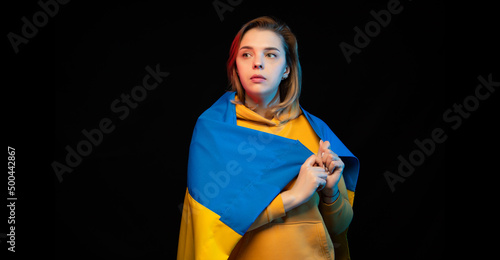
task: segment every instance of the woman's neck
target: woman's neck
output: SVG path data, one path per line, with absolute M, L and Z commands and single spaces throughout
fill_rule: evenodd
M 272 108 L 275 104 L 279 103 L 280 98 L 279 96 L 279 92 L 277 91 L 275 95 L 271 98 L 267 97 L 268 98 L 262 97 L 252 97 L 247 94 L 245 98 L 245 105 L 251 109 L 258 114 L 262 116 L 267 119 L 271 119 L 274 118 L 274 113 L 272 113 Z M 273 102 L 273 100 L 275 96 L 277 96 L 275 100 Z

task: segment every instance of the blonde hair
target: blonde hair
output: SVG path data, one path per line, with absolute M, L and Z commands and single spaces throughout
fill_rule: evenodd
M 245 91 L 241 84 L 237 71 L 236 64 L 236 59 L 240 43 L 245 33 L 251 29 L 256 28 L 273 31 L 280 36 L 286 55 L 286 63 L 290 70 L 288 77 L 280 82 L 279 87 L 279 94 L 280 102 L 271 108 L 271 111 L 282 124 L 297 117 L 301 114 L 299 103 L 299 98 L 301 90 L 302 76 L 301 68 L 298 56 L 298 47 L 296 38 L 287 25 L 275 18 L 267 16 L 263 16 L 252 20 L 243 25 L 235 37 L 232 43 L 229 56 L 227 63 L 227 74 L 231 91 L 236 91 L 239 99 L 236 103 L 245 104 Z M 275 101 L 273 99 L 271 103 Z

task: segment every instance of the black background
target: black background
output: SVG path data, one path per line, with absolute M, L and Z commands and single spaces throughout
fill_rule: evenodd
M 297 36 L 303 75 L 301 106 L 324 121 L 362 162 L 354 206 L 354 216 L 348 235 L 352 259 L 440 259 L 444 257 L 445 231 L 445 159 L 452 157 L 449 152 L 471 151 L 479 143 L 490 143 L 498 131 L 491 122 L 496 114 L 492 104 L 499 99 L 494 95 L 480 103 L 480 107 L 455 131 L 442 118 L 443 112 L 473 93 L 479 75 L 493 74 L 493 80 L 500 81 L 499 71 L 479 61 L 484 57 L 488 60 L 495 44 L 488 30 L 479 32 L 466 21 L 452 21 L 451 27 L 460 29 L 445 42 L 445 16 L 450 8 L 439 2 L 401 1 L 402 12 L 391 16 L 391 21 L 348 63 L 339 48 L 341 41 L 354 45 L 355 25 L 363 29 L 367 22 L 374 20 L 369 11 L 387 9 L 387 1 L 356 1 L 322 4 L 316 2 L 294 3 L 287 1 L 243 1 L 224 13 L 222 22 L 211 1 L 197 2 L 131 1 L 115 3 L 98 1 L 72 1 L 60 6 L 58 13 L 26 44 L 21 44 L 16 55 L 6 36 L 3 43 L 6 53 L 6 124 L 8 145 L 16 147 L 17 233 L 16 255 L 28 254 L 36 250 L 42 255 L 55 255 L 59 258 L 86 257 L 152 258 L 158 256 L 168 259 L 175 259 L 181 213 L 180 208 L 185 192 L 188 149 L 196 118 L 227 90 L 225 66 L 231 42 L 241 25 L 260 15 L 273 15 L 285 21 Z M 417 148 L 413 140 L 430 138 L 432 130 L 440 127 L 449 139 L 437 147 L 404 183 L 397 183 L 392 193 L 383 174 L 387 171 L 397 173 L 399 155 L 406 157 Z M 66 146 L 74 148 L 86 137 L 80 132 L 97 128 L 102 118 L 109 118 L 115 127 L 72 172 L 65 173 L 59 181 L 51 165 L 55 161 L 65 164 Z M 148 91 L 145 99 L 122 120 L 110 108 L 111 103 L 142 83 L 148 65 L 154 68 L 157 64 L 170 75 L 154 90 Z M 30 18 L 41 9 L 35 1 L 11 4 L 3 11 L 7 26 L 4 36 L 11 32 L 21 34 L 22 16 Z M 483 45 L 469 53 L 454 47 L 456 43 L 475 43 L 480 38 Z M 460 72 L 445 65 L 445 55 L 449 64 L 460 64 Z

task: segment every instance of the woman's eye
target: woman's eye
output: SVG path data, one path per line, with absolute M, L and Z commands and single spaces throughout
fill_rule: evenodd
M 242 56 L 245 57 L 251 57 L 251 54 L 249 53 L 243 53 Z
M 273 53 L 269 53 L 265 56 L 272 58 L 276 58 L 277 56 L 277 55 Z

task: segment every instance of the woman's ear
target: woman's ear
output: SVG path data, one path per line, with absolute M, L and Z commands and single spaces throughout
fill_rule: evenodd
M 290 70 L 289 66 L 286 66 L 283 74 L 282 79 L 283 80 L 287 78 L 288 78 L 289 72 L 290 74 Z
M 291 67 L 287 66 L 285 68 L 284 74 L 289 74 L 290 72 L 290 68 Z

